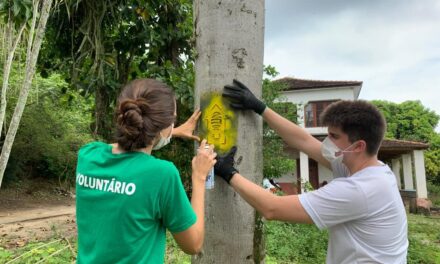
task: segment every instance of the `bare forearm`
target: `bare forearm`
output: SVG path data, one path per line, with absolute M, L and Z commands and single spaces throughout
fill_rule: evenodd
M 230 182 L 231 186 L 239 193 L 241 197 L 259 212 L 268 220 L 275 220 L 286 221 L 296 223 L 313 223 L 311 219 L 302 206 L 297 195 L 283 196 L 277 196 L 265 190 L 261 187 L 243 177 L 238 173 L 233 176 Z
M 262 115 L 264 119 L 268 124 L 277 134 L 283 138 L 283 140 L 291 146 L 297 148 L 300 146 L 300 142 L 303 142 L 312 136 L 304 129 L 283 117 L 271 109 L 270 108 L 266 108 Z
M 232 177 L 230 183 L 232 187 L 233 187 L 235 191 L 239 193 L 241 197 L 259 212 L 267 219 L 271 218 L 271 208 L 272 202 L 276 197 L 276 196 L 254 183 L 248 180 L 241 175 L 237 173 Z
M 197 220 L 195 224 L 196 229 L 203 243 L 204 233 L 204 212 L 205 188 L 204 183 L 198 182 L 193 181 L 193 186 L 191 200 L 191 204 L 195 213 L 197 217 Z

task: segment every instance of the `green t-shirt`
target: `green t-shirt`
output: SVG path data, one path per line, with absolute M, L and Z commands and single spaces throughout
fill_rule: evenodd
M 150 155 L 140 152 L 129 152 L 121 154 L 113 154 L 111 145 L 100 142 L 93 142 L 82 147 L 79 152 L 76 176 L 76 206 L 78 233 L 78 250 L 77 263 L 164 263 L 166 236 L 166 229 L 173 233 L 184 231 L 196 222 L 196 216 L 185 193 L 178 171 L 173 163 L 158 159 Z

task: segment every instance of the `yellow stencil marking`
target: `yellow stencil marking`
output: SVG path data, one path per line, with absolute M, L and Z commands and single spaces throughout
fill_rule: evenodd
M 235 115 L 228 105 L 225 105 L 225 99 L 221 95 L 216 93 L 211 93 L 208 104 L 202 111 L 203 129 L 202 129 L 209 144 L 215 145 L 216 152 L 223 154 L 229 151 L 236 143 L 237 128 L 236 128 L 234 123 L 235 119 Z

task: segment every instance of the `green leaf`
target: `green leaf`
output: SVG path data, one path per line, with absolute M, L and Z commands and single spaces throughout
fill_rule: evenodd
M 20 12 L 20 3 L 18 1 L 14 0 L 13 9 L 14 18 L 15 17 L 17 17 Z

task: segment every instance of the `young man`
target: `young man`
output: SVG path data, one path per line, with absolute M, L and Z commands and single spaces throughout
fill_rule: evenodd
M 250 204 L 254 207 L 268 220 L 278 220 L 290 222 L 315 224 L 319 229 L 329 229 L 329 242 L 327 254 L 327 263 L 406 263 L 406 258 L 408 245 L 406 213 L 398 189 L 395 177 L 389 167 L 378 160 L 377 154 L 386 129 L 384 118 L 374 106 L 364 101 L 339 101 L 329 106 L 323 114 L 322 119 L 324 125 L 328 126 L 328 137 L 322 142 L 310 135 L 307 131 L 282 117 L 259 101 L 247 87 L 235 79 L 233 84 L 225 86 L 224 96 L 231 99 L 233 109 L 252 110 L 261 115 L 273 130 L 277 132 L 288 145 L 301 151 L 333 171 L 335 179 L 320 189 L 299 195 L 281 196 L 274 195 L 240 175 L 234 167 L 235 147 L 226 156 L 218 157 L 215 167 L 216 174 L 225 180 Z

